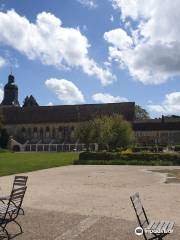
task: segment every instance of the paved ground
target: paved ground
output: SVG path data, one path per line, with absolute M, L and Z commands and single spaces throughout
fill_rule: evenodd
M 120 166 L 69 166 L 28 173 L 29 178 L 28 183 L 28 190 L 24 202 L 24 207 L 26 212 L 25 216 L 20 216 L 19 220 L 23 226 L 24 234 L 16 237 L 15 239 L 24 240 L 120 240 L 143 239 L 135 236 L 134 231 L 135 227 L 138 226 L 129 198 L 130 194 L 139 191 L 144 205 L 147 210 L 148 216 L 152 219 L 174 220 L 176 224 L 174 232 L 171 236 L 166 238 L 175 240 L 180 239 L 180 184 L 164 184 L 165 174 L 154 173 L 148 170 L 158 168 L 152 167 Z M 13 176 L 9 176 L 0 178 L 0 194 L 4 194 L 10 191 Z M 19 230 L 14 226 L 10 226 L 9 230 L 13 235 Z

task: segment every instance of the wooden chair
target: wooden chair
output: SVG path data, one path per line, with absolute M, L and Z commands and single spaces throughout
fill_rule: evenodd
M 16 176 L 15 175 L 13 184 L 12 189 L 15 189 L 26 186 L 28 178 L 28 176 Z M 6 195 L 8 196 L 4 196 L 0 197 L 0 201 L 4 203 L 9 200 L 10 196 L 11 195 Z M 20 210 L 24 216 L 24 210 L 22 207 Z
M 13 188 L 11 193 L 7 204 L 5 203 L 1 203 L 0 206 L 0 232 L 3 232 L 6 238 L 9 239 L 10 239 L 9 233 L 8 232 L 6 228 L 12 222 L 19 226 L 20 230 L 20 233 L 23 233 L 21 225 L 16 220 L 19 214 L 19 212 L 21 209 L 21 207 L 23 200 L 27 187 L 26 186 L 24 187 L 14 189 Z
M 170 221 L 149 221 L 144 208 L 141 202 L 139 195 L 139 193 L 136 193 L 130 197 L 131 201 L 137 217 L 138 221 L 139 224 L 143 231 L 143 235 L 145 240 L 159 239 L 160 240 L 162 239 L 167 235 L 173 232 L 174 222 Z M 151 234 L 149 237 L 146 235 Z

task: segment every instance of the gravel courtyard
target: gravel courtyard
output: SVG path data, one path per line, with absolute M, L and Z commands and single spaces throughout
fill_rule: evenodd
M 15 239 L 24 240 L 95 240 L 121 240 L 143 239 L 134 235 L 134 229 L 138 226 L 133 208 L 132 208 L 129 196 L 138 191 L 140 195 L 145 208 L 150 219 L 155 220 L 170 220 L 175 221 L 175 226 L 174 233 L 165 239 L 180 239 L 180 184 L 171 183 L 169 184 L 164 183 L 167 174 L 148 171 L 159 169 L 171 169 L 174 167 L 150 167 L 128 166 L 67 166 L 65 167 L 55 168 L 28 173 L 28 189 L 24 200 L 25 216 L 18 217 L 22 225 L 24 232 L 22 235 L 15 237 Z M 0 195 L 8 194 L 11 188 L 14 176 L 0 177 Z M 13 226 L 9 226 L 9 231 L 13 234 L 18 230 Z

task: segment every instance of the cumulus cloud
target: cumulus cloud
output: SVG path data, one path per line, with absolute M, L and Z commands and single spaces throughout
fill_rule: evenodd
M 4 94 L 4 92 L 2 88 L 0 88 L 0 104 L 2 102 Z
M 85 101 L 82 93 L 75 84 L 70 81 L 64 79 L 60 79 L 52 78 L 45 81 L 45 85 L 57 95 L 58 99 L 62 101 L 66 104 L 69 104 L 82 103 Z
M 6 65 L 6 60 L 2 57 L 0 55 L 0 68 Z
M 110 103 L 123 102 L 127 102 L 128 100 L 128 99 L 124 97 L 116 96 L 116 97 L 111 95 L 107 93 L 97 93 L 92 96 L 92 97 L 95 102 L 102 103 Z
M 101 84 L 106 85 L 111 83 L 117 78 L 107 68 L 103 69 L 92 59 L 88 55 L 88 50 L 90 46 L 88 40 L 78 29 L 72 28 L 67 28 L 63 27 L 60 19 L 50 13 L 44 12 L 38 14 L 35 23 L 30 22 L 27 18 L 21 16 L 13 10 L 11 10 L 6 13 L 0 11 L 0 44 L 8 45 L 12 47 L 28 57 L 30 60 L 38 59 L 44 64 L 48 65 L 52 65 L 58 67 L 58 68 L 63 67 L 67 68 L 76 67 L 80 67 L 84 72 L 90 76 L 94 76 L 101 80 Z
M 154 112 L 160 113 L 173 114 L 180 114 L 180 92 L 171 92 L 173 93 L 166 94 L 165 99 L 162 103 L 157 105 L 155 104 L 150 104 L 147 106 L 149 110 L 149 111 Z
M 120 10 L 122 23 L 124 23 L 124 27 L 126 27 L 126 21 L 130 22 L 130 29 L 128 32 L 121 28 L 115 29 L 105 33 L 104 36 L 105 40 L 110 43 L 109 50 L 109 58 L 118 62 L 121 68 L 126 67 L 133 78 L 142 82 L 145 84 L 160 84 L 176 76 L 180 75 L 180 34 L 179 30 L 180 24 L 180 13 L 179 15 L 180 4 L 179 0 L 170 1 L 166 0 L 151 0 L 147 1 L 141 0 L 112 0 L 114 7 Z M 125 48 L 121 48 L 123 44 Z
M 96 8 L 97 6 L 96 0 L 77 0 L 77 2 L 78 2 L 84 6 L 90 8 Z
M 50 102 L 46 105 L 51 106 L 55 105 L 51 102 Z

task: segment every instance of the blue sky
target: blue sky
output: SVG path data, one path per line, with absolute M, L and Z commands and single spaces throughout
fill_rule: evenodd
M 163 114 L 180 114 L 180 95 L 179 86 L 180 64 L 180 35 L 178 26 L 172 30 L 172 26 L 179 24 L 180 8 L 178 0 L 172 4 L 166 0 L 162 8 L 162 0 L 150 0 L 148 4 L 140 4 L 138 0 L 68 0 L 64 1 L 54 0 L 23 1 L 19 0 L 0 0 L 0 77 L 1 89 L 7 80 L 11 64 L 19 89 L 19 98 L 21 105 L 26 95 L 33 95 L 40 105 L 112 102 L 127 101 L 134 101 L 149 111 L 153 117 Z M 1 98 L 3 93 L 1 90 Z

